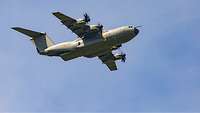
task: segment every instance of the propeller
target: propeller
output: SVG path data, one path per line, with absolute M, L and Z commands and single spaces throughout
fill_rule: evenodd
M 103 25 L 99 23 L 98 22 L 97 28 L 98 26 L 98 28 L 102 33 L 103 29 Z
M 86 12 L 84 15 L 84 19 L 86 23 L 90 22 L 91 19 L 90 18 L 88 14 Z
M 122 58 L 121 59 L 122 62 L 126 62 L 126 54 L 125 53 L 121 53 Z

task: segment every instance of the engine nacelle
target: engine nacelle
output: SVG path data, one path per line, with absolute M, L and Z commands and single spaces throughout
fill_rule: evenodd
M 90 18 L 88 14 L 86 12 L 83 16 L 85 17 L 83 19 L 79 19 L 77 20 L 77 24 L 86 24 L 90 22 Z
M 117 60 L 121 60 L 123 62 L 127 61 L 126 60 L 126 54 L 120 53 L 122 54 L 115 54 L 114 56 L 116 61 Z
M 86 23 L 87 22 L 83 19 L 78 19 L 76 23 L 74 24 L 81 25 L 85 25 Z
M 116 45 L 118 46 L 114 46 L 113 45 L 112 50 L 116 50 L 122 46 L 123 45 Z

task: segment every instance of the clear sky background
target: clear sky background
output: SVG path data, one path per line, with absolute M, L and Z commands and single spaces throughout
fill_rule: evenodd
M 57 1 L 37 0 L 1 0 L 0 3 L 0 95 L 0 111 L 10 111 L 17 112 L 29 111 L 36 112 L 51 111 L 55 112 L 68 111 L 100 111 L 115 112 L 162 111 L 200 111 L 200 26 L 200 1 L 198 0 L 103 0 L 61 0 Z M 106 30 L 125 25 L 143 25 L 140 34 L 133 40 L 124 45 L 122 49 L 127 55 L 127 63 L 118 62 L 119 71 L 114 72 L 110 72 L 105 65 L 101 64 L 101 61 L 96 58 L 91 59 L 83 58 L 76 59 L 68 62 L 63 62 L 60 58 L 52 57 L 47 57 L 38 55 L 33 45 L 25 36 L 10 29 L 12 26 L 20 26 L 38 31 L 47 32 L 50 37 L 56 42 L 69 41 L 75 39 L 76 35 L 71 32 L 56 19 L 51 13 L 55 11 L 60 11 L 70 16 L 78 18 L 82 17 L 82 14 L 86 12 L 90 15 L 93 23 L 101 22 Z

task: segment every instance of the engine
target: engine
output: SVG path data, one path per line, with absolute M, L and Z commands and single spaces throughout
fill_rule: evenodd
M 123 62 L 127 61 L 126 60 L 126 54 L 122 53 L 118 54 L 115 54 L 115 56 L 114 54 L 115 60 L 121 60 Z
M 79 19 L 78 18 L 77 23 L 74 24 L 78 26 L 88 24 L 91 20 L 88 14 L 86 12 L 83 16 L 85 17 L 83 19 Z M 102 24 L 98 24 L 96 25 L 90 25 L 90 31 L 94 32 L 98 32 L 102 33 L 103 29 L 103 25 Z
M 113 45 L 112 50 L 116 50 L 120 48 L 122 45 L 116 45 L 118 46 L 114 46 Z
M 80 24 L 78 25 L 82 24 L 86 24 L 90 22 L 91 20 L 88 14 L 86 12 L 83 16 L 85 17 L 83 19 L 79 19 L 77 20 L 77 24 Z

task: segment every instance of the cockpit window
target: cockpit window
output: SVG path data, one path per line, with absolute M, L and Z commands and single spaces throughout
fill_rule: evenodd
M 129 28 L 133 28 L 133 26 L 129 26 Z

